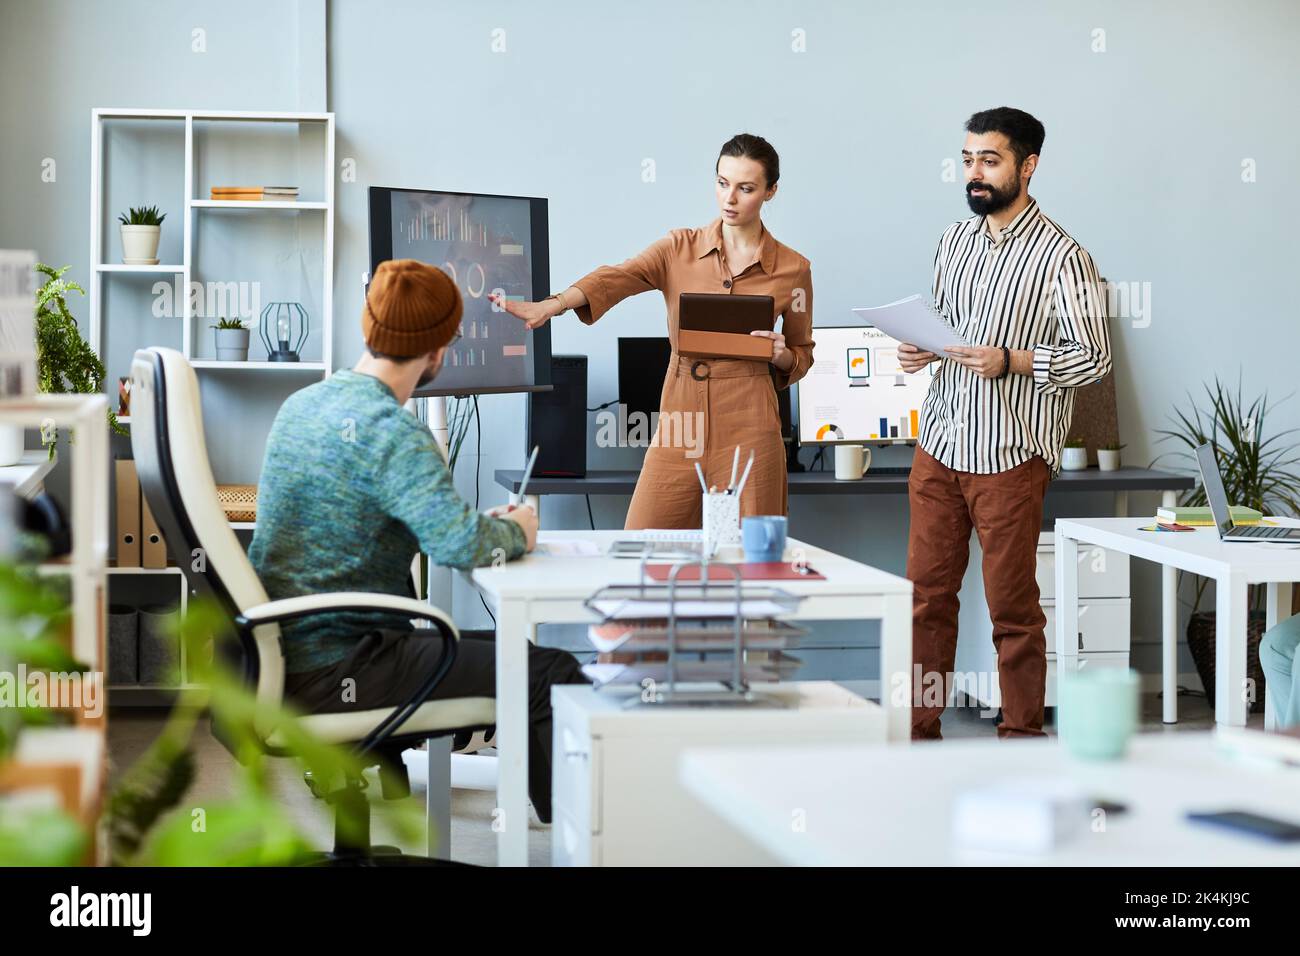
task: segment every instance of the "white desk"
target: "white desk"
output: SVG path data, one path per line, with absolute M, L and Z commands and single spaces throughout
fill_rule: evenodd
M 1078 653 L 1078 550 L 1080 543 L 1101 546 L 1162 565 L 1162 665 L 1163 719 L 1167 724 L 1177 722 L 1177 607 L 1175 570 L 1180 570 L 1212 578 L 1216 585 L 1216 654 L 1215 709 L 1216 723 L 1243 727 L 1249 706 L 1245 689 L 1248 584 L 1267 584 L 1266 604 L 1269 627 L 1290 616 L 1292 582 L 1300 580 L 1300 550 L 1293 546 L 1221 542 L 1215 527 L 1201 527 L 1192 532 L 1145 532 L 1138 529 L 1154 524 L 1154 518 L 1097 518 L 1056 520 L 1056 648 L 1058 681 L 1076 668 Z M 1276 518 L 1278 524 L 1300 524 L 1296 519 Z
M 1300 865 L 1300 849 L 1186 822 L 1185 812 L 1242 809 L 1300 823 L 1300 769 L 1281 769 L 1240 762 L 1216 752 L 1210 731 L 1139 734 L 1124 761 L 1078 762 L 1053 738 L 1008 742 L 993 739 L 920 744 L 907 748 L 879 746 L 690 750 L 680 760 L 684 787 L 767 852 L 792 865 L 990 865 L 1221 866 Z M 1017 855 L 959 848 L 951 840 L 954 800 L 965 791 L 1023 777 L 1075 779 L 1090 797 L 1123 803 L 1129 811 L 1107 816 L 1102 832 L 1091 830 L 1047 854 Z
M 605 585 L 637 583 L 638 561 L 604 557 L 611 542 L 635 536 L 633 531 L 543 531 L 539 540 L 588 540 L 600 547 L 601 557 L 557 557 L 530 555 L 520 561 L 474 570 L 469 577 L 492 607 L 496 619 L 498 802 L 493 824 L 498 833 L 498 858 L 500 865 L 527 865 L 528 696 L 527 641 L 534 641 L 540 624 L 592 623 L 595 619 L 582 602 Z M 803 548 L 808 565 L 826 576 L 824 581 L 779 581 L 780 588 L 805 598 L 795 617 L 801 620 L 879 620 L 881 624 L 881 692 L 886 711 L 887 739 L 900 742 L 910 740 L 912 583 L 908 580 L 791 539 L 790 549 Z M 431 781 L 436 769 L 430 764 Z

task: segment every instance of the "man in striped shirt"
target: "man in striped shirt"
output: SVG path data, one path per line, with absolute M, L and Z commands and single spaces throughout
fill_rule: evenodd
M 971 529 L 977 532 L 983 552 L 983 575 L 997 653 L 1003 717 L 998 736 L 1041 736 L 1046 676 L 1045 621 L 1035 577 L 1036 549 L 1047 482 L 1056 475 L 1073 408 L 1073 389 L 1104 378 L 1112 366 L 1101 284 L 1089 253 L 1043 213 L 1027 191 L 1044 140 L 1044 125 L 1024 111 L 1005 107 L 975 113 L 969 120 L 963 156 L 968 203 L 975 216 L 949 226 L 940 240 L 934 264 L 934 305 L 970 346 L 949 348 L 942 357 L 908 344 L 900 345 L 900 362 L 909 373 L 939 361 L 922 409 L 909 488 L 911 513 L 907 573 L 914 583 L 913 637 L 917 695 L 913 708 L 913 738 L 937 738 L 955 663 L 959 589 L 967 565 Z

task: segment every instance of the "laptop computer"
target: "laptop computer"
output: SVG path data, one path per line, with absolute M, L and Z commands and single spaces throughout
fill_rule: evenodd
M 1209 507 L 1222 541 L 1234 541 L 1300 543 L 1300 528 L 1273 526 L 1238 526 L 1233 524 L 1226 490 L 1218 467 L 1213 444 L 1206 442 L 1196 448 L 1196 455 Z

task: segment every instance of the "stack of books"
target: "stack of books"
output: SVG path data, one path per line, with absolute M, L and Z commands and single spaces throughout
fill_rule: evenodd
M 213 186 L 211 190 L 211 199 L 229 201 L 274 201 L 295 202 L 298 198 L 299 189 L 295 186 Z
M 1216 523 L 1208 506 L 1187 506 L 1189 507 L 1166 508 L 1162 507 L 1156 510 L 1156 519 L 1158 524 L 1168 526 L 1182 525 L 1187 527 L 1212 526 Z M 1230 511 L 1232 520 L 1235 525 L 1261 525 L 1263 515 L 1258 510 L 1244 506 L 1232 505 Z

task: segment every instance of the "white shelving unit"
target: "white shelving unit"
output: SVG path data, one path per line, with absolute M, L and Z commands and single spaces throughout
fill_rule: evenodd
M 92 109 L 91 140 L 90 257 L 93 271 L 89 287 L 90 342 L 102 359 L 104 355 L 103 279 L 118 274 L 179 275 L 186 294 L 181 296 L 182 352 L 196 369 L 229 372 L 259 372 L 268 370 L 305 375 L 328 375 L 333 366 L 333 347 L 334 173 L 335 124 L 334 113 L 306 112 L 218 111 L 109 108 Z M 278 211 L 288 214 L 323 214 L 323 250 L 320 328 L 310 332 L 321 337 L 321 361 L 286 363 L 196 360 L 192 306 L 188 292 L 195 270 L 193 239 L 197 217 L 215 212 L 243 210 Z M 182 122 L 184 127 L 184 213 L 181 263 L 153 265 L 130 265 L 104 262 L 104 123 L 115 120 Z M 322 124 L 325 128 L 323 164 L 323 201 L 228 201 L 207 199 L 196 195 L 195 123 L 250 123 Z
M 29 399 L 0 401 L 0 424 L 39 428 L 54 427 L 72 432 L 60 444 L 71 463 L 71 503 L 72 549 L 67 558 L 41 563 L 41 573 L 67 575 L 71 585 L 72 634 L 71 653 L 93 671 L 103 672 L 105 663 L 106 601 L 106 577 L 109 545 L 108 486 L 104 478 L 109 469 L 108 448 L 107 398 L 102 395 L 64 395 L 42 394 Z
M 91 145 L 89 341 L 101 359 L 106 359 L 105 340 L 106 327 L 104 282 L 119 276 L 156 276 L 170 282 L 178 281 L 185 294 L 179 295 L 182 352 L 199 375 L 279 375 L 294 388 L 310 377 L 327 377 L 333 369 L 333 308 L 335 120 L 333 113 L 100 108 L 91 111 Z M 319 319 L 314 318 L 308 335 L 320 338 L 320 360 L 289 363 L 262 361 L 231 362 L 202 357 L 196 342 L 196 317 L 189 292 L 197 270 L 195 239 L 201 217 L 222 216 L 223 230 L 256 230 L 263 217 L 249 216 L 251 210 L 278 216 L 305 216 L 310 223 L 319 218 L 323 236 Z M 112 121 L 156 122 L 184 128 L 183 181 L 184 199 L 180 261 L 136 266 L 105 261 L 107 199 L 105 125 Z M 324 137 L 320 169 L 322 201 L 244 201 L 212 200 L 198 193 L 204 127 L 218 133 L 222 124 L 291 124 L 323 127 Z M 182 647 L 180 664 L 181 686 L 114 685 L 110 688 L 114 704 L 153 706 L 169 704 L 177 692 L 189 686 L 189 667 Z M 183 617 L 188 607 L 188 581 L 178 566 L 155 569 L 107 566 L 106 574 L 121 580 L 140 575 L 159 581 L 170 576 L 179 588 L 179 609 Z M 252 531 L 254 522 L 233 522 L 236 531 Z M 129 428 L 130 416 L 118 420 Z M 257 337 L 256 320 L 253 316 L 253 339 Z M 196 144 L 196 123 L 200 134 Z

